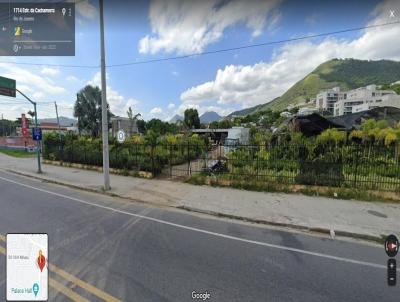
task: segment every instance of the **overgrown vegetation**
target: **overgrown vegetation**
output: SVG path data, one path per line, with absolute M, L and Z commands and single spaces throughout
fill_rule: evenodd
M 360 187 L 374 189 L 400 190 L 400 125 L 393 128 L 388 126 L 385 121 L 368 120 L 362 124 L 361 130 L 355 130 L 349 133 L 335 129 L 328 129 L 316 137 L 307 138 L 298 133 L 287 133 L 278 137 L 274 136 L 267 130 L 254 132 L 252 136 L 252 146 L 239 146 L 227 153 L 227 168 L 230 172 L 222 177 L 229 180 L 246 181 L 250 182 L 255 179 L 270 182 L 293 184 L 354 187 Z
M 122 144 L 119 143 L 112 137 L 109 142 L 110 154 L 110 167 L 120 169 L 143 171 L 153 172 L 156 175 L 162 172 L 162 170 L 167 164 L 176 165 L 197 158 L 205 148 L 204 142 L 195 135 L 189 136 L 169 134 L 161 137 L 150 129 L 146 136 L 134 135 L 129 140 Z M 102 165 L 102 143 L 100 139 L 87 136 L 80 136 L 72 134 L 64 135 L 60 136 L 56 133 L 49 133 L 45 135 L 44 141 L 43 156 L 45 159 L 100 166 Z
M 161 135 L 150 128 L 145 135 L 134 135 L 126 143 L 120 144 L 110 138 L 110 166 L 114 168 L 138 171 L 149 171 L 156 175 L 162 172 L 164 168 L 185 164 L 182 169 L 189 168 L 188 162 L 197 161 L 197 168 L 191 168 L 193 173 L 203 174 L 210 158 L 224 161 L 220 173 L 215 174 L 219 179 L 237 182 L 244 186 L 250 186 L 253 181 L 268 183 L 314 185 L 337 187 L 377 189 L 400 191 L 400 125 L 389 127 L 385 121 L 366 120 L 359 129 L 348 133 L 334 129 L 328 129 L 316 137 L 305 137 L 299 133 L 286 133 L 275 137 L 268 129 L 252 129 L 250 146 L 223 147 L 216 159 L 209 142 L 195 135 L 169 134 Z M 45 159 L 66 161 L 75 163 L 102 166 L 102 148 L 100 139 L 69 134 L 60 138 L 56 133 L 45 135 L 43 155 Z

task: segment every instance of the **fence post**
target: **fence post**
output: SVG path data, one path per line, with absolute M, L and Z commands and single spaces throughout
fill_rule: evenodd
M 64 146 L 63 144 L 60 146 L 61 150 L 60 159 L 63 163 L 64 161 Z
M 154 157 L 154 146 L 155 145 L 151 144 L 151 153 L 152 169 L 153 177 L 155 177 L 155 172 Z
M 169 177 L 172 178 L 172 145 L 169 145 L 170 152 L 169 155 Z
M 119 168 L 118 163 L 118 143 L 117 141 L 114 145 L 114 155 L 115 153 L 114 158 L 115 161 L 114 166 L 115 168 Z M 111 164 L 110 166 L 112 166 Z
M 88 164 L 87 160 L 86 147 L 86 141 L 84 144 L 84 164 Z
M 188 140 L 187 148 L 187 152 L 188 166 L 187 175 L 190 175 L 190 148 L 189 150 L 190 146 L 190 142 Z
M 355 155 L 356 153 L 355 164 L 355 168 L 354 175 L 355 173 L 354 178 L 353 187 L 356 188 L 357 182 L 358 167 L 360 150 L 360 146 L 358 145 L 356 145 L 356 150 Z
M 256 180 L 259 181 L 259 156 L 261 153 L 261 147 L 259 143 L 257 150 L 255 147 L 254 149 L 256 152 L 256 161 L 257 159 L 256 163 L 257 167 L 256 165 Z
M 140 166 L 138 160 L 138 151 L 139 153 L 138 148 L 139 150 L 138 146 L 139 146 L 137 143 L 136 148 L 136 155 L 135 153 L 136 159 L 136 166 L 138 173 L 140 170 Z
M 74 160 L 74 142 L 72 139 L 71 150 L 71 160 L 70 160 L 73 164 Z

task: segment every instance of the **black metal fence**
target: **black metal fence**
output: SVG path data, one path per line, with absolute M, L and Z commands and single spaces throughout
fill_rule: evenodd
M 275 145 L 246 145 L 234 146 L 214 145 L 207 147 L 200 145 L 171 145 L 119 144 L 110 146 L 110 167 L 131 171 L 146 171 L 151 172 L 156 176 L 175 178 L 197 175 L 211 175 L 218 178 L 248 182 L 271 182 L 287 184 L 298 184 L 370 189 L 400 191 L 400 145 L 394 146 L 362 145 L 354 144 L 341 146 L 335 145 L 305 144 L 297 144 L 290 143 Z M 90 144 L 77 142 L 66 145 L 45 145 L 43 154 L 46 159 L 100 166 L 102 165 L 102 144 Z

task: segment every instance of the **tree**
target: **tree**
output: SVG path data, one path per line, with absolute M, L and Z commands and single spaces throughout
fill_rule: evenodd
M 29 110 L 27 114 L 31 116 L 32 120 L 35 116 L 35 112 L 30 110 Z
M 164 122 L 159 119 L 150 119 L 152 120 L 148 121 L 146 125 L 147 131 L 146 133 L 149 133 L 150 130 L 156 134 L 160 135 L 165 134 L 166 131 Z
M 233 124 L 230 119 L 224 119 L 218 122 L 218 128 L 221 129 L 227 129 L 232 128 Z
M 184 113 L 184 123 L 188 129 L 196 129 L 200 128 L 200 121 L 197 109 L 191 108 L 190 109 L 186 109 Z
M 212 129 L 218 129 L 219 125 L 218 121 L 214 121 L 210 123 L 209 128 Z
M 130 133 L 127 135 L 131 136 L 133 131 L 132 132 L 133 127 L 139 116 L 142 116 L 140 115 L 142 114 L 138 113 L 134 115 L 131 107 L 129 107 L 127 113 L 128 117 L 130 121 Z
M 95 137 L 99 137 L 101 132 L 102 110 L 101 101 L 101 91 L 99 87 L 94 87 L 89 84 L 77 93 L 77 98 L 75 102 L 74 109 L 74 115 L 78 120 L 78 128 L 80 132 L 83 131 L 90 133 L 91 136 Z M 107 107 L 108 111 L 108 119 L 113 115 Z
M 139 120 L 137 121 L 137 125 L 139 133 L 145 133 L 146 131 L 146 121 L 145 121 L 141 119 L 142 120 Z

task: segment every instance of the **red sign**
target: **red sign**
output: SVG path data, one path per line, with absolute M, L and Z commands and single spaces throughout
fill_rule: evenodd
M 28 131 L 26 123 L 26 119 L 25 114 L 22 114 L 21 122 L 22 124 L 22 135 L 25 137 L 29 136 L 28 135 Z

